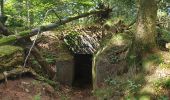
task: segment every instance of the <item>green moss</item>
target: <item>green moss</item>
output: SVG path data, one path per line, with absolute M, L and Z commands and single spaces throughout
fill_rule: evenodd
M 0 45 L 3 45 L 8 43 L 13 42 L 16 40 L 16 36 L 14 35 L 9 35 L 11 36 L 7 36 L 0 39 Z
M 28 36 L 28 33 L 32 32 L 30 31 L 25 31 L 20 33 L 17 35 L 23 37 L 25 36 Z
M 151 100 L 151 97 L 148 95 L 142 95 L 138 97 L 138 100 Z
M 0 57 L 7 56 L 12 54 L 18 51 L 22 51 L 23 49 L 20 47 L 13 46 L 9 45 L 3 45 L 5 46 L 0 46 Z
M 13 69 L 14 67 L 23 63 L 23 55 L 22 50 L 24 50 L 20 47 L 13 46 L 7 45 L 3 45 L 5 46 L 0 46 L 0 72 L 1 72 Z
M 149 63 L 152 62 L 154 64 L 159 64 L 163 62 L 163 60 L 161 56 L 157 54 L 152 54 L 143 59 L 143 61 L 142 61 L 144 66 Z
M 112 43 L 110 44 L 120 45 L 125 43 L 125 41 L 129 40 L 128 35 L 125 33 L 120 33 L 116 35 L 112 37 L 112 38 L 110 42 Z
M 103 41 L 101 41 L 101 47 L 106 48 L 106 50 L 108 50 L 116 46 L 130 45 L 131 42 L 130 42 L 132 39 L 133 38 L 129 35 L 125 33 L 119 33 L 111 37 L 106 38 L 105 37 Z

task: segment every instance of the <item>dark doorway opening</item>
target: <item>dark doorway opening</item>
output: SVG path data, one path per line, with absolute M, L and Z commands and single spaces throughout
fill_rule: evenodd
M 75 54 L 74 56 L 75 66 L 74 71 L 74 75 L 73 86 L 76 87 L 83 88 L 92 87 L 92 55 L 90 54 Z

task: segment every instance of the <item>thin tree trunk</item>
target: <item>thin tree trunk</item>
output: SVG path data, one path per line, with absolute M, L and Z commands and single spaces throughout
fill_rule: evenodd
M 31 26 L 30 21 L 30 13 L 29 8 L 30 10 L 30 1 L 28 0 L 26 0 L 26 4 L 27 14 L 27 26 L 30 30 L 30 24 Z

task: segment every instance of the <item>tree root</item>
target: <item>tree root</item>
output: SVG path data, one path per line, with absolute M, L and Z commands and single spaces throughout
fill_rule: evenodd
M 36 73 L 35 71 L 30 68 L 18 67 L 20 68 L 16 68 L 10 71 L 5 71 L 2 73 L 0 73 L 0 81 L 2 80 L 6 80 L 5 81 L 7 84 L 7 78 L 12 77 L 13 77 L 27 73 L 29 73 L 33 75 L 34 77 L 34 79 L 36 79 L 40 81 L 42 81 L 46 83 L 47 83 L 52 86 L 56 89 L 57 88 L 59 84 L 56 82 L 48 79 L 44 77 L 37 74 Z

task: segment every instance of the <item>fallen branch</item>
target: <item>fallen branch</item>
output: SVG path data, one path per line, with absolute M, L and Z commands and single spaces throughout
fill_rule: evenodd
M 30 73 L 34 75 L 36 74 L 30 69 L 28 68 L 18 67 L 20 68 L 16 68 L 10 71 L 5 71 L 4 73 L 0 73 L 0 80 L 3 80 L 9 77 L 13 77 L 17 75 L 20 75 L 26 73 Z
M 32 53 L 32 54 L 40 65 L 45 73 L 48 74 L 51 79 L 53 79 L 55 75 L 55 71 L 52 70 L 52 69 L 46 61 L 41 55 L 39 52 L 39 50 L 35 47 L 34 47 L 31 53 Z
M 45 82 L 54 87 L 58 86 L 59 84 L 56 82 L 48 79 L 37 74 L 30 68 L 25 68 L 20 66 L 19 68 L 14 69 L 10 71 L 6 71 L 2 73 L 0 73 L 0 80 L 5 80 L 7 83 L 7 78 L 16 76 L 21 75 L 27 73 L 29 73 L 33 75 L 36 80 L 37 78 L 37 80 Z
M 39 28 L 32 29 L 31 31 L 27 31 L 21 32 L 16 35 L 12 35 L 5 37 L 1 38 L 0 41 L 0 45 L 7 44 L 11 42 L 13 42 L 19 39 L 29 37 L 36 35 L 39 31 L 39 29 L 41 33 L 42 32 L 50 30 L 58 27 L 72 21 L 80 18 L 87 17 L 87 16 L 96 14 L 103 13 L 109 10 L 110 11 L 111 11 L 110 9 L 106 9 L 104 10 L 95 10 L 90 12 L 84 13 L 80 15 L 72 17 L 67 17 L 69 18 L 62 19 L 54 23 L 52 23 L 48 25 L 44 26 L 40 26 Z

